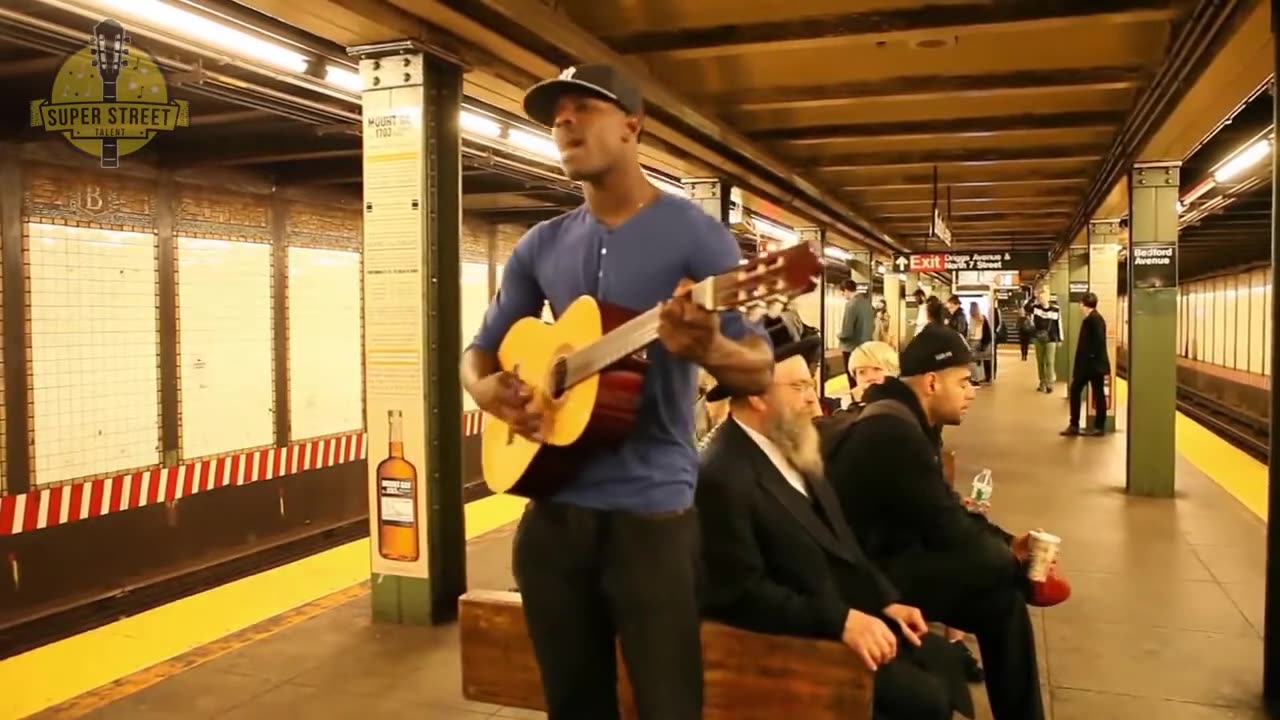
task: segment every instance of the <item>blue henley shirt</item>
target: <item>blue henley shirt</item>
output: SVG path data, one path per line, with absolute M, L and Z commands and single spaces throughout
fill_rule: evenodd
M 540 317 L 545 299 L 556 316 L 581 295 L 642 313 L 670 297 L 681 278 L 699 280 L 737 268 L 741 255 L 736 241 L 725 227 L 689 200 L 665 193 L 614 229 L 597 220 L 586 205 L 532 227 L 518 243 L 504 269 L 501 284 L 471 345 L 496 353 L 508 329 L 522 317 Z M 580 475 L 551 500 L 597 509 L 653 513 L 683 510 L 693 504 L 698 458 L 693 444 L 697 365 L 669 354 L 659 340 L 646 347 L 648 363 L 636 426 L 620 447 L 605 449 L 586 464 Z M 721 333 L 733 339 L 741 340 L 750 330 L 769 341 L 763 329 L 737 312 L 720 313 Z

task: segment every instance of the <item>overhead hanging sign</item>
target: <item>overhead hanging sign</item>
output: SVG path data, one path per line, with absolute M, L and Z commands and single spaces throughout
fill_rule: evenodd
M 1175 287 L 1177 283 L 1177 246 L 1172 244 L 1133 244 L 1129 249 L 1130 278 L 1133 287 L 1146 289 Z
M 1048 252 L 1024 251 L 993 251 L 991 252 L 958 252 L 901 254 L 894 257 L 894 269 L 899 272 L 945 272 L 1040 270 L 1048 268 Z
M 952 241 L 952 234 L 949 228 L 944 221 L 939 210 L 935 207 L 933 215 L 933 223 L 931 231 L 931 236 L 946 245 L 951 247 Z

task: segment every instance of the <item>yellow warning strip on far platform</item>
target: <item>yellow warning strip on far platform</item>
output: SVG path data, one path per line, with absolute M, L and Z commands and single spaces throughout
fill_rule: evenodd
M 1175 419 L 1176 448 L 1190 463 L 1234 497 L 1262 520 L 1267 521 L 1267 466 L 1231 444 L 1190 418 L 1179 412 Z M 1117 378 L 1116 385 L 1117 402 L 1127 404 L 1127 382 Z
M 73 699 L 98 687 L 104 690 L 83 702 L 68 703 L 68 716 L 75 716 L 140 689 L 365 594 L 370 573 L 370 545 L 365 538 L 214 588 L 5 660 L 0 661 L 0 720 L 22 718 Z M 495 495 L 466 504 L 466 539 L 472 539 L 517 520 L 527 501 L 507 495 Z M 197 653 L 194 662 L 166 662 L 207 645 L 209 652 Z

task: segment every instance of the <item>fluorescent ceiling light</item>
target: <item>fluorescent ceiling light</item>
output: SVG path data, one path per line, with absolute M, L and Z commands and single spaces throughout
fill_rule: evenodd
M 501 137 L 502 126 L 496 121 L 474 112 L 463 110 L 460 117 L 461 128 L 465 131 L 486 137 L 493 138 Z
M 326 69 L 325 80 L 330 83 L 340 88 L 358 93 L 363 90 L 360 75 L 356 72 L 346 68 L 327 64 Z
M 558 148 L 549 137 L 537 135 L 521 129 L 511 129 L 508 134 L 508 140 L 514 145 L 538 154 L 550 160 L 560 161 L 560 154 Z
M 833 246 L 826 246 L 823 251 L 825 256 L 838 260 L 846 261 L 853 257 L 851 253 L 845 249 Z
M 262 61 L 291 72 L 304 73 L 308 65 L 307 56 L 191 12 L 154 0 L 88 0 L 92 4 L 109 9 L 142 25 L 174 31 L 201 44 L 220 48 L 228 52 Z
M 751 218 L 751 224 L 758 234 L 789 244 L 793 244 L 798 241 L 798 235 L 792 230 L 776 224 L 760 216 L 753 215 Z
M 1263 159 L 1271 151 L 1271 140 L 1264 138 L 1236 153 L 1222 166 L 1214 172 L 1214 180 L 1219 183 L 1224 183 L 1228 182 Z

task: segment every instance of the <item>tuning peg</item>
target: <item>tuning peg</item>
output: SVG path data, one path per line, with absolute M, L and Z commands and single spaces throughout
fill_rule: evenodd
M 749 322 L 755 323 L 760 321 L 764 314 L 765 310 L 761 305 L 752 305 L 746 312 L 746 316 Z

